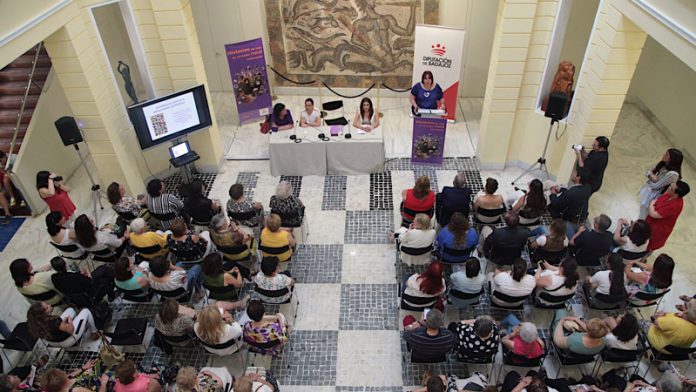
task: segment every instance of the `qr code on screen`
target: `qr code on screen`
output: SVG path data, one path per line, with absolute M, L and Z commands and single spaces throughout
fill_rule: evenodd
M 155 136 L 166 134 L 168 130 L 164 115 L 165 114 L 162 113 L 151 116 L 150 119 Z

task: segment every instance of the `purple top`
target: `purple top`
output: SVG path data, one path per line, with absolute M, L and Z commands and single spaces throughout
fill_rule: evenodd
M 293 124 L 293 119 L 290 111 L 288 108 L 286 116 L 283 118 L 278 118 L 274 115 L 272 113 L 271 118 L 271 123 L 274 124 L 279 127 L 284 125 Z

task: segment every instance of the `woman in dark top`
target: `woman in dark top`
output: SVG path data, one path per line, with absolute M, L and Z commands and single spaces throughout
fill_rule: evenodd
M 205 226 L 209 225 L 211 220 L 214 215 L 220 212 L 221 208 L 219 204 L 205 196 L 205 186 L 202 180 L 194 180 L 191 184 L 189 197 L 185 199 L 184 206 L 184 210 L 188 213 L 192 220 L 194 225 Z
M 44 339 L 50 342 L 52 346 L 63 347 L 65 348 L 70 347 L 77 343 L 84 334 L 88 331 L 92 333 L 96 331 L 94 319 L 89 309 L 83 309 L 78 313 L 72 308 L 68 308 L 62 313 L 60 317 L 52 315 L 53 307 L 45 302 L 37 302 L 31 305 L 27 313 L 27 322 L 29 331 L 34 337 Z
M 276 132 L 279 130 L 287 130 L 293 128 L 293 119 L 290 110 L 286 108 L 284 104 L 280 103 L 276 103 L 273 108 L 273 112 L 271 116 L 271 131 Z
M 230 290 L 223 295 L 219 295 L 216 299 L 236 299 L 238 296 L 238 290 L 243 286 L 243 280 L 238 268 L 234 267 L 228 272 L 224 271 L 221 256 L 217 253 L 211 253 L 204 258 L 202 264 L 203 276 L 204 282 L 206 286 L 222 288 L 224 287 L 233 286 L 237 290 Z
M 61 257 L 55 257 L 49 262 L 56 273 L 51 275 L 51 279 L 56 289 L 68 297 L 69 302 L 81 308 L 90 306 L 95 302 L 101 301 L 105 295 L 109 295 L 113 296 L 114 284 L 114 272 L 109 266 L 103 265 L 98 267 L 90 273 L 87 269 L 81 272 L 68 272 L 65 260 Z
M 187 230 L 187 226 L 182 218 L 177 218 L 172 221 L 170 228 L 173 233 L 167 238 L 167 242 L 169 250 L 175 257 L 177 262 L 191 262 L 201 260 L 208 252 L 208 247 L 210 242 L 208 232 L 205 232 L 200 235 L 193 234 Z

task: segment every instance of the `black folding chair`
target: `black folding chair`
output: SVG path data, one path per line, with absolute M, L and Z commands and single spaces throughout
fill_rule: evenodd
M 336 125 L 340 125 L 344 126 L 348 125 L 348 121 L 345 117 L 345 113 L 344 104 L 342 100 L 336 100 L 323 103 L 322 108 L 323 112 L 327 112 L 326 114 L 322 113 L 324 124 L 329 126 Z M 337 117 L 327 118 L 330 112 L 338 111 L 340 109 L 342 115 Z
M 556 378 L 558 378 L 560 374 L 563 367 L 567 365 L 581 365 L 595 362 L 596 355 L 582 355 L 574 353 L 568 350 L 562 349 L 556 346 L 552 339 L 549 339 L 555 353 L 560 363 L 556 374 Z
M 238 224 L 243 221 L 248 221 L 254 218 L 255 217 L 260 215 L 260 211 L 252 210 L 251 211 L 239 212 L 229 212 L 228 210 L 228 215 L 231 220 Z M 258 222 L 257 224 L 252 227 L 258 226 Z
M 287 245 L 280 247 L 272 247 L 266 246 L 260 243 L 258 249 L 262 254 L 263 257 L 268 255 L 273 256 L 278 256 L 286 252 L 291 249 L 289 245 Z M 286 260 L 279 260 L 282 262 L 290 262 L 292 258 L 292 255 Z
M 141 303 L 147 303 L 151 301 L 155 293 L 147 288 L 143 288 L 131 290 L 127 290 L 119 288 L 116 289 L 122 293 L 121 299 L 121 303 L 124 300 L 132 302 Z
M 618 248 L 620 249 L 616 252 L 622 256 L 625 262 L 632 261 L 639 261 L 643 259 L 649 252 L 647 250 L 642 252 L 633 252 Z
M 118 321 L 113 332 L 103 334 L 111 338 L 110 344 L 117 346 L 138 346 L 144 350 L 143 343 L 148 322 L 148 319 L 144 318 L 126 318 Z
M 28 299 L 30 303 L 43 301 L 47 301 L 53 298 L 60 293 L 55 290 L 49 290 L 43 293 L 33 294 L 21 294 Z M 58 303 L 54 304 L 54 307 L 58 305 L 63 304 L 62 298 Z
M 544 260 L 550 264 L 556 266 L 560 264 L 567 256 L 567 248 L 559 251 L 549 251 L 544 249 L 538 246 L 531 254 L 531 261 L 534 263 Z
M 457 301 L 452 301 L 452 297 L 460 300 L 467 301 L 466 308 L 477 305 L 479 304 L 480 298 L 486 291 L 482 288 L 481 292 L 475 293 L 466 293 L 456 289 L 450 288 L 448 292 L 448 304 L 452 304 L 456 308 L 461 309 L 462 307 L 457 306 Z
M 160 301 L 163 301 L 167 299 L 174 299 L 178 302 L 185 303 L 190 301 L 190 293 L 187 289 L 183 287 L 179 287 L 178 289 L 166 291 L 151 289 L 155 294 L 159 296 Z
M 49 242 L 52 246 L 57 249 L 61 257 L 71 260 L 76 261 L 80 261 L 86 259 L 88 252 L 82 251 L 80 247 L 76 244 L 62 245 L 56 244 L 50 241 Z M 69 256 L 66 254 L 77 252 L 79 251 L 82 253 L 78 256 Z
M 475 224 L 482 225 L 488 225 L 502 223 L 502 217 L 507 211 L 506 207 L 502 207 L 495 209 L 486 209 L 479 206 L 474 213 L 473 220 Z
M 292 313 L 293 320 L 295 320 L 297 316 L 297 310 L 299 307 L 299 300 L 296 296 L 298 295 L 293 289 L 287 286 L 279 290 L 269 290 L 262 288 L 255 284 L 254 289 L 255 292 L 260 295 L 259 300 L 266 304 L 290 304 Z M 277 302 L 273 301 L 269 302 L 264 300 L 264 298 L 268 298 L 272 299 L 277 298 L 281 298 L 290 293 L 290 295 L 285 301 L 281 302 Z M 293 301 L 292 301 L 295 296 L 295 308 L 292 307 Z
M 550 293 L 565 286 L 561 286 L 553 290 L 549 291 L 545 290 L 541 290 L 538 294 L 534 296 L 534 306 L 541 309 L 550 309 L 554 310 L 558 309 L 562 309 L 566 307 L 566 302 L 570 300 L 575 296 L 575 292 L 565 295 L 554 295 Z
M 226 300 L 233 301 L 238 299 L 238 292 L 237 288 L 232 285 L 221 287 L 215 286 L 211 286 L 203 282 L 203 286 L 207 291 L 205 298 L 205 303 L 208 304 L 208 299 L 221 300 Z M 230 293 L 234 293 L 234 296 L 227 297 Z
M 434 207 L 426 210 L 415 210 L 408 208 L 404 206 L 403 200 L 400 205 L 400 209 L 402 218 L 401 227 L 409 227 L 413 220 L 406 217 L 406 214 L 415 217 L 416 214 L 422 213 L 432 217 L 434 213 Z
M 696 347 L 683 348 L 671 345 L 667 345 L 662 349 L 670 353 L 668 354 L 660 351 L 651 346 L 650 349 L 655 361 L 675 362 L 688 361 L 687 368 L 680 374 L 687 374 L 692 361 L 692 356 L 696 351 Z M 654 362 L 650 361 L 649 365 L 643 377 L 647 375 Z
M 548 343 L 542 338 L 544 342 L 544 349 L 542 355 L 533 358 L 529 358 L 516 354 L 503 345 L 501 343 L 503 357 L 496 381 L 503 373 L 504 375 L 505 366 L 510 366 L 528 368 L 541 368 L 548 353 Z
M 152 255 L 159 252 L 163 249 L 161 245 L 153 245 L 146 247 L 141 247 L 130 244 L 131 249 L 136 253 L 135 256 L 136 262 L 144 261 L 148 261 L 152 259 Z
M 640 308 L 655 306 L 655 311 L 654 309 L 653 315 L 658 311 L 660 304 L 664 298 L 667 293 L 671 291 L 671 289 L 668 289 L 659 293 L 648 293 L 640 291 L 635 293 L 629 300 L 628 307 L 635 309 L 642 318 L 644 318 Z M 645 301 L 645 303 L 639 304 L 634 303 L 633 300 L 637 300 Z
M 524 311 L 524 304 L 528 296 L 512 296 L 508 295 L 496 290 L 493 290 L 491 295 L 492 295 L 490 306 L 493 308 L 511 311 Z M 497 299 L 505 304 L 501 304 L 497 303 L 492 299 Z M 518 305 L 513 305 L 518 303 Z
M 445 245 L 440 256 L 441 262 L 445 264 L 462 264 L 466 262 L 475 248 L 475 246 L 470 248 L 458 249 L 449 247 Z M 460 260 L 462 261 L 455 261 Z
M 32 353 L 38 339 L 31 335 L 29 332 L 28 326 L 26 322 L 22 322 L 17 324 L 11 333 L 10 337 L 6 339 L 0 339 L 0 344 L 2 353 L 9 363 L 11 369 L 15 367 L 10 360 L 9 356 L 7 355 L 6 350 L 18 351 L 25 353 Z
M 400 305 L 401 309 L 411 311 L 415 311 L 420 312 L 427 308 L 432 308 L 437 301 L 438 297 L 419 297 L 408 295 L 404 293 L 401 293 L 401 300 Z

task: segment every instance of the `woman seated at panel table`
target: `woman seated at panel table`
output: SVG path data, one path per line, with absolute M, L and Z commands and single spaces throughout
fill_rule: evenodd
M 293 119 L 290 110 L 286 108 L 284 104 L 280 103 L 276 103 L 273 108 L 273 112 L 271 116 L 271 129 L 273 132 L 291 129 L 293 128 Z
M 364 97 L 360 103 L 359 109 L 354 118 L 353 122 L 353 126 L 362 130 L 366 132 L 370 132 L 375 129 L 379 126 L 379 117 L 378 112 L 375 111 L 372 101 L 368 97 Z
M 431 71 L 425 70 L 422 75 L 421 82 L 414 85 L 411 90 L 409 98 L 412 108 L 412 112 L 416 115 L 418 115 L 418 109 L 440 109 L 446 112 L 445 103 L 443 97 L 443 92 L 440 86 L 434 82 L 434 78 Z
M 319 127 L 321 124 L 321 112 L 314 108 L 314 102 L 312 98 L 307 98 L 304 103 L 305 110 L 300 113 L 300 127 Z

